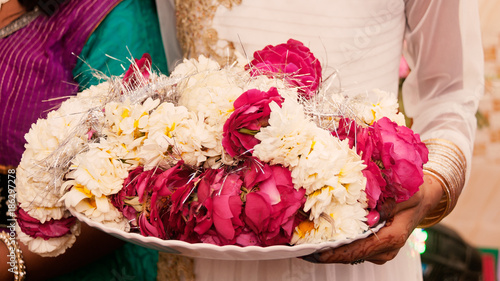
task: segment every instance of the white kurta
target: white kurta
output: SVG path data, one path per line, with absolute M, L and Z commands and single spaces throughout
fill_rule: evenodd
M 483 92 L 483 64 L 478 15 L 476 1 L 464 0 L 301 0 L 243 0 L 242 4 L 228 10 L 220 5 L 213 20 L 213 27 L 217 30 L 219 39 L 234 41 L 236 49 L 249 55 L 269 44 L 284 43 L 290 38 L 301 41 L 312 50 L 327 71 L 337 69 L 343 92 L 348 93 L 366 92 L 376 87 L 397 94 L 399 64 L 405 38 L 407 45 L 406 57 L 412 70 L 404 86 L 403 96 L 406 114 L 414 120 L 412 129 L 421 134 L 421 139 L 440 138 L 450 140 L 461 148 L 470 164 L 476 124 L 475 114 L 479 100 Z M 247 262 L 207 260 L 196 260 L 196 280 L 359 280 L 422 280 L 419 257 L 407 244 L 394 260 L 382 266 L 366 263 L 359 265 L 316 265 L 297 259 Z M 181 51 L 175 41 L 173 0 L 157 0 L 164 41 L 169 65 L 174 65 Z

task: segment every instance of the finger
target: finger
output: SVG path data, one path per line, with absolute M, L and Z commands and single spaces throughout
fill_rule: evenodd
M 416 206 L 421 203 L 422 197 L 422 191 L 420 190 L 417 192 L 411 197 L 407 200 L 399 203 L 397 204 L 396 205 L 393 212 L 396 214 L 400 212 L 405 210 L 410 209 Z
M 395 249 L 397 250 L 394 250 L 371 256 L 368 258 L 366 258 L 366 262 L 367 261 L 380 265 L 385 263 L 389 261 L 394 259 L 397 255 L 398 254 L 400 249 Z
M 404 244 L 418 222 L 417 223 L 413 217 L 414 213 L 412 209 L 408 209 L 398 214 L 390 225 L 382 227 L 379 232 L 364 239 L 356 241 L 333 250 L 322 252 L 316 259 L 322 262 L 333 263 L 350 263 L 357 260 L 369 258 L 373 256 L 382 255 L 387 252 L 398 251 Z M 386 258 L 394 258 L 389 256 Z
M 418 224 L 422 217 L 425 216 L 426 210 L 430 208 L 428 203 L 423 202 L 424 197 L 430 193 L 433 197 L 438 197 L 442 194 L 432 194 L 436 189 L 441 192 L 439 183 L 427 179 L 420 191 L 415 194 L 408 201 L 397 204 L 395 208 L 395 215 L 392 220 L 388 220 L 385 226 L 376 234 L 330 251 L 324 251 L 308 258 L 311 261 L 325 263 L 350 263 L 354 261 L 366 259 L 374 263 L 382 264 L 391 259 L 393 259 L 398 250 L 403 247 L 407 239 L 413 230 Z M 427 190 L 426 185 L 432 185 Z M 436 201 L 432 199 L 427 201 Z
M 376 210 L 378 211 L 380 217 L 380 221 L 387 221 L 394 217 L 396 208 L 396 203 L 395 199 L 391 198 L 387 198 L 383 203 L 379 203 Z
M 319 252 L 317 252 L 306 256 L 298 257 L 306 261 L 313 263 L 323 263 L 325 262 L 321 260 L 321 253 Z
M 418 192 L 417 192 L 411 197 L 406 201 L 397 204 L 395 210 L 395 214 L 401 211 L 418 205 L 423 203 L 423 199 L 430 194 L 432 195 L 430 196 L 436 198 L 428 200 L 429 202 L 433 202 L 437 203 L 441 197 L 442 193 L 442 188 L 440 182 L 430 175 L 425 174 L 424 177 L 424 183 L 420 187 Z M 432 209 L 433 206 L 425 206 L 428 208 Z
M 384 260 L 366 260 L 369 262 L 373 263 L 377 265 L 383 265 L 388 261 Z
M 377 210 L 379 212 L 381 221 L 386 221 L 393 217 L 400 212 L 404 210 L 410 209 L 420 204 L 423 197 L 422 191 L 419 191 L 407 200 L 396 204 L 396 202 L 393 198 L 389 198 L 385 200 L 382 204 L 378 203 Z
M 406 235 L 400 235 L 399 239 L 396 235 L 392 235 L 383 237 L 379 240 L 370 239 L 359 242 L 354 242 L 352 245 L 348 245 L 335 250 L 337 251 L 322 253 L 316 259 L 320 261 L 331 263 L 350 263 L 354 261 L 363 259 L 375 262 L 384 262 L 393 259 L 399 250 L 404 244 L 406 240 Z
M 395 249 L 397 250 L 392 250 L 388 252 L 383 252 L 385 253 L 375 255 L 365 259 L 359 259 L 354 261 L 348 262 L 341 262 L 347 264 L 349 263 L 352 264 L 359 264 L 365 262 L 370 262 L 379 265 L 385 264 L 387 262 L 395 258 L 399 252 L 400 249 Z M 304 260 L 314 263 L 322 263 L 321 259 L 321 255 L 320 253 L 317 253 L 302 257 L 300 257 Z M 328 250 L 331 251 L 333 250 Z

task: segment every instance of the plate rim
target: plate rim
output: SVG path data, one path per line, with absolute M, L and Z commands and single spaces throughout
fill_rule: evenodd
M 69 210 L 78 220 L 122 240 L 155 250 L 187 256 L 193 257 L 217 259 L 221 259 L 221 257 L 203 256 L 203 252 L 211 252 L 226 253 L 228 257 L 222 259 L 249 260 L 254 260 L 277 259 L 299 257 L 321 251 L 327 248 L 334 248 L 351 243 L 357 240 L 365 238 L 379 231 L 385 225 L 384 221 L 375 227 L 371 228 L 354 238 L 350 238 L 332 241 L 326 241 L 314 244 L 308 243 L 297 245 L 252 246 L 225 245 L 221 246 L 208 243 L 191 243 L 180 240 L 171 239 L 167 240 L 152 236 L 143 236 L 142 234 L 134 232 L 128 232 L 108 226 L 93 220 L 71 207 Z M 251 255 L 243 258 L 236 254 L 268 254 L 282 252 L 288 253 L 288 255 L 277 258 L 268 258 L 257 255 L 255 257 Z M 191 250 L 197 252 L 202 251 L 202 255 L 197 255 L 181 252 L 178 248 Z

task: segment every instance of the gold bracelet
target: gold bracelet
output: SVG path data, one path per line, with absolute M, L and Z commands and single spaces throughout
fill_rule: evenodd
M 432 139 L 424 141 L 429 151 L 429 160 L 424 166 L 424 173 L 432 176 L 439 181 L 443 189 L 443 195 L 440 201 L 436 207 L 428 213 L 426 217 L 420 222 L 419 227 L 424 228 L 429 227 L 438 223 L 452 211 L 456 205 L 460 194 L 465 183 L 466 164 L 466 159 L 463 153 L 456 145 L 449 141 L 442 139 Z
M 6 245 L 9 252 L 10 262 L 6 263 L 12 267 L 8 269 L 10 273 L 11 271 L 14 275 L 14 281 L 21 281 L 25 279 L 26 275 L 26 269 L 25 264 L 23 258 L 22 252 L 18 244 L 17 240 L 7 233 L 3 231 L 0 231 L 0 240 Z

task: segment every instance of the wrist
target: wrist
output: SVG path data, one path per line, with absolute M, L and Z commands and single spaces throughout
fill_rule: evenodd
M 426 202 L 428 202 L 427 215 L 433 210 L 438 207 L 439 204 L 444 196 L 446 196 L 444 189 L 441 183 L 438 178 L 437 178 L 433 175 L 426 172 L 424 172 L 424 183 L 426 191 Z
M 440 185 L 441 189 L 441 196 L 437 204 L 433 201 L 435 205 L 427 214 L 425 218 L 420 222 L 419 227 L 429 227 L 439 222 L 451 212 L 455 206 L 462 189 L 465 182 L 466 160 L 459 148 L 449 141 L 438 139 L 433 139 L 425 141 L 429 151 L 429 160 L 424 166 L 425 179 Z

